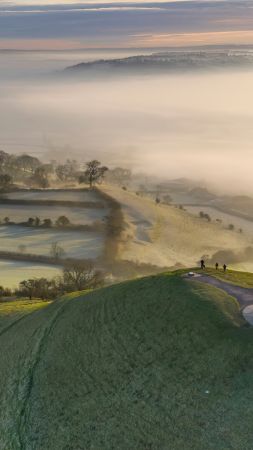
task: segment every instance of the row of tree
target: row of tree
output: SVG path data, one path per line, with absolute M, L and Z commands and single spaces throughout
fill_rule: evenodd
M 25 280 L 21 282 L 19 288 L 15 293 L 16 295 L 20 296 L 29 297 L 30 299 L 39 298 L 43 300 L 48 299 L 54 299 L 59 296 L 69 292 L 78 291 L 88 289 L 93 289 L 102 286 L 104 282 L 104 274 L 99 270 L 95 268 L 92 262 L 85 262 L 81 261 L 79 262 L 69 263 L 64 266 L 62 275 L 53 279 L 49 280 L 45 278 L 37 278 Z
M 22 225 L 26 225 L 32 227 L 41 227 L 50 228 L 54 226 L 58 228 L 65 228 L 70 226 L 71 222 L 67 216 L 64 215 L 60 216 L 53 223 L 53 220 L 49 218 L 41 219 L 38 217 L 32 217 L 28 218 L 28 220 L 24 222 L 22 222 Z M 16 223 L 12 221 L 8 216 L 3 219 L 3 223 L 7 225 L 10 224 L 16 224 Z M 21 224 L 20 221 L 18 224 Z
M 64 164 L 59 164 L 54 160 L 49 163 L 43 163 L 36 157 L 27 154 L 17 155 L 10 154 L 1 150 L 0 153 L 0 189 L 3 191 L 9 188 L 13 183 L 22 182 L 31 187 L 48 188 L 53 181 L 59 181 L 63 183 L 74 182 L 84 183 L 92 187 L 96 184 L 99 184 L 105 177 L 109 183 L 121 185 L 128 185 L 131 180 L 132 175 L 130 170 L 118 167 L 111 170 L 104 166 L 97 160 L 93 160 L 86 163 L 84 170 L 76 160 L 67 159 Z

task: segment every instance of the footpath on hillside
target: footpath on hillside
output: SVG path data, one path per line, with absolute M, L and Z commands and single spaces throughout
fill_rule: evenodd
M 225 282 L 214 277 L 208 275 L 196 274 L 196 277 L 194 277 L 194 280 L 211 285 L 223 290 L 230 295 L 236 298 L 240 306 L 240 308 L 245 319 L 245 320 L 253 326 L 253 289 L 249 288 L 245 288 Z

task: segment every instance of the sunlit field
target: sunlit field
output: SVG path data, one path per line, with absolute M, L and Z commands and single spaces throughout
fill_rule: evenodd
M 35 263 L 11 261 L 7 260 L 0 260 L 0 271 L 1 275 L 0 284 L 5 288 L 17 288 L 21 281 L 33 278 L 48 278 L 50 279 L 61 274 L 61 271 L 60 267 L 41 264 Z
M 185 205 L 185 209 L 192 214 L 199 217 L 199 212 L 202 211 L 205 213 L 209 214 L 212 221 L 221 221 L 221 224 L 227 229 L 230 225 L 234 226 L 235 231 L 239 231 L 240 229 L 245 233 L 253 238 L 253 221 L 241 218 L 237 216 L 220 211 L 212 207 L 206 206 L 191 206 Z
M 48 305 L 51 302 L 38 300 L 19 299 L 17 300 L 13 300 L 0 302 L 0 335 L 7 331 L 9 327 L 13 326 L 16 323 L 27 315 L 32 313 Z

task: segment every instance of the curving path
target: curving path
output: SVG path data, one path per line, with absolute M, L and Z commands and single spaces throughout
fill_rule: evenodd
M 200 275 L 193 278 L 194 280 L 208 284 L 216 287 L 223 290 L 230 295 L 236 298 L 240 306 L 241 311 L 246 321 L 252 325 L 253 325 L 253 288 L 245 288 L 228 283 L 208 275 Z

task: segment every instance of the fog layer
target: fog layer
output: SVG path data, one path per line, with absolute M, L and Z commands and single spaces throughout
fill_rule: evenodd
M 38 155 L 46 159 L 75 157 L 84 162 L 91 157 L 97 157 L 110 166 L 125 165 L 136 170 L 171 178 L 182 177 L 205 179 L 225 191 L 253 193 L 252 169 L 253 157 L 252 147 L 253 137 L 253 98 L 252 73 L 248 71 L 233 70 L 227 71 L 147 76 L 139 76 L 86 80 L 38 77 L 40 73 L 62 68 L 69 57 L 60 53 L 52 60 L 52 55 L 30 53 L 27 60 L 20 54 L 5 54 L 4 68 L 0 65 L 0 148 L 10 152 L 27 152 Z M 78 63 L 92 56 L 71 54 L 71 63 Z

